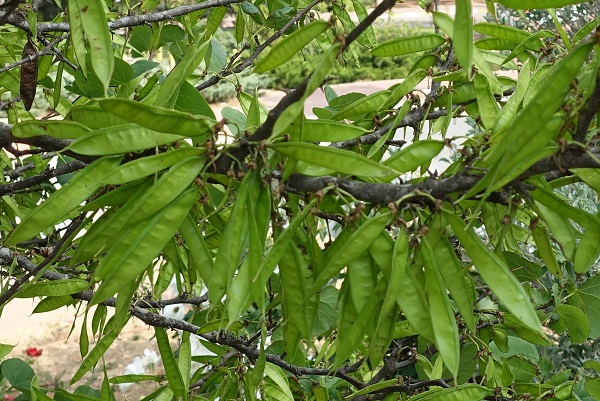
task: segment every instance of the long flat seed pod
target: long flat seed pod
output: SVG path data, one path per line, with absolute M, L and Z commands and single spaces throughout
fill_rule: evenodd
M 25 110 L 29 111 L 33 103 L 35 96 L 37 84 L 38 62 L 37 57 L 31 61 L 22 64 L 20 78 L 20 95 L 24 105 Z M 22 59 L 37 53 L 37 49 L 31 40 L 29 38 L 23 49 Z

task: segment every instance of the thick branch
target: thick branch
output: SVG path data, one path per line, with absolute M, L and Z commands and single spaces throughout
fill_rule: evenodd
M 219 7 L 225 7 L 229 5 L 243 2 L 245 0 L 209 0 L 195 4 L 177 7 L 169 10 L 147 14 L 127 16 L 118 19 L 114 21 L 109 22 L 108 25 L 111 30 L 148 24 L 150 23 L 163 21 L 204 9 Z M 69 32 L 70 28 L 69 23 L 65 22 L 59 23 L 41 23 L 37 24 L 37 29 L 38 33 L 53 32 Z M 30 31 L 29 24 L 25 19 L 18 15 L 13 14 L 8 17 L 7 22 L 25 31 Z M 5 16 L 5 12 L 0 12 L 0 20 Z
M 484 176 L 464 173 L 441 179 L 432 179 L 416 184 L 395 184 L 363 182 L 329 176 L 317 177 L 310 177 L 298 174 L 293 174 L 288 181 L 288 188 L 298 192 L 316 192 L 324 189 L 330 185 L 334 185 L 347 192 L 359 200 L 385 205 L 410 195 L 419 196 L 419 193 L 425 193 L 437 199 L 443 199 L 451 193 L 468 191 Z M 569 149 L 558 156 L 554 156 L 538 161 L 519 177 L 517 181 L 521 181 L 535 175 L 551 171 L 575 168 L 600 168 L 600 154 L 592 153 L 585 153 L 577 149 Z
M 66 139 L 55 138 L 50 136 L 39 136 L 24 138 L 13 138 L 10 134 L 12 126 L 13 125 L 0 122 L 0 147 L 5 148 L 10 147 L 11 143 L 19 143 L 34 146 L 49 151 L 61 151 L 67 147 L 71 142 L 70 140 Z M 72 157 L 85 163 L 90 163 L 96 158 L 82 155 L 69 151 L 63 151 L 62 154 Z
M 74 172 L 85 167 L 87 164 L 79 160 L 75 160 L 62 166 L 52 169 L 45 170 L 39 174 L 22 180 L 0 185 L 0 196 L 14 193 L 15 191 L 27 188 L 47 182 L 51 178 Z

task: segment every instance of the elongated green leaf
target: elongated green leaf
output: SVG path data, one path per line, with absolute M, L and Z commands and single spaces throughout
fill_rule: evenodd
M 359 226 L 349 238 L 341 237 L 337 237 L 336 242 L 339 240 L 343 241 L 340 247 L 336 251 L 315 279 L 315 286 L 314 290 L 318 291 L 330 278 L 334 276 L 351 261 L 367 250 L 372 241 L 377 237 L 387 224 L 389 217 L 389 213 L 388 212 L 374 216 Z
M 83 171 L 75 175 L 69 182 L 69 183 L 56 192 L 47 200 L 37 207 L 27 216 L 23 220 L 4 243 L 5 246 L 10 246 L 31 238 L 55 224 L 59 223 L 66 218 L 68 214 L 95 192 L 101 185 L 103 179 L 118 166 L 121 159 L 120 157 L 113 157 L 100 159 L 87 166 Z
M 465 384 L 447 389 L 436 388 L 426 391 L 411 398 L 411 401 L 456 401 L 479 401 L 492 394 L 493 394 L 493 390 L 477 384 Z
M 61 280 L 37 282 L 27 286 L 17 293 L 17 298 L 29 298 L 37 296 L 47 296 L 58 297 L 73 294 L 84 290 L 89 287 L 89 283 L 86 280 L 72 279 Z
M 371 325 L 370 317 L 372 317 L 381 306 L 381 300 L 385 293 L 387 286 L 385 280 L 382 279 L 373 290 L 369 297 L 369 301 L 364 304 L 357 316 L 355 321 L 348 330 L 339 331 L 339 344 L 336 352 L 336 356 L 333 367 L 334 370 L 340 367 L 357 348 L 367 331 L 367 327 Z
M 354 102 L 332 116 L 331 119 L 337 120 L 348 119 L 348 118 L 374 112 L 380 108 L 382 103 L 390 97 L 392 93 L 388 90 L 383 90 L 364 97 Z
M 344 174 L 357 175 L 368 177 L 373 177 L 398 176 L 399 172 L 352 152 L 340 149 L 315 145 L 313 144 L 293 142 L 288 142 L 271 145 L 269 146 L 281 153 L 305 162 L 330 169 Z
M 388 57 L 409 54 L 425 50 L 433 49 L 445 43 L 445 40 L 443 36 L 436 34 L 423 34 L 419 35 L 389 40 L 378 45 L 371 49 L 371 54 L 380 57 Z
M 333 142 L 344 141 L 357 138 L 369 132 L 368 130 L 354 125 L 333 121 L 325 120 L 307 120 L 303 122 L 303 140 L 310 142 Z
M 37 304 L 32 313 L 33 314 L 38 313 L 42 313 L 58 309 L 64 306 L 70 305 L 75 300 L 69 295 L 65 295 L 63 296 L 53 296 L 47 297 Z
M 67 8 L 70 27 L 70 33 L 74 51 L 76 57 L 79 62 L 79 67 L 85 77 L 87 77 L 86 53 L 84 35 L 79 8 L 76 0 L 68 0 L 68 8 Z
M 283 133 L 285 129 L 297 119 L 304 109 L 304 104 L 306 100 L 321 84 L 335 63 L 341 46 L 341 45 L 338 41 L 328 49 L 321 59 L 310 77 L 306 88 L 300 99 L 285 109 L 277 119 L 273 128 L 272 136 L 276 137 Z
M 289 35 L 277 43 L 267 55 L 257 63 L 254 72 L 259 73 L 271 70 L 284 63 L 301 50 L 316 37 L 326 31 L 329 27 L 329 21 L 318 20 L 311 23 Z
M 289 242 L 294 236 L 296 231 L 311 212 L 313 207 L 317 200 L 315 198 L 305 206 L 301 213 L 300 213 L 290 222 L 288 226 L 276 239 L 273 245 L 269 250 L 262 262 L 261 266 L 259 267 L 257 275 L 253 278 L 253 282 L 260 282 L 266 285 L 266 280 L 270 277 L 280 259 L 283 255 L 287 247 Z
M 573 38 L 573 43 L 576 43 L 587 36 L 590 33 L 599 25 L 600 25 L 600 16 L 584 25 L 578 32 L 577 32 Z
M 283 400 L 294 400 L 289 384 L 288 380 L 284 372 L 277 366 L 267 361 L 264 368 L 264 372 L 279 388 L 282 391 L 285 398 L 280 398 Z
M 445 288 L 442 284 L 442 279 L 440 273 L 440 268 L 437 263 L 436 257 L 426 237 L 422 237 L 422 244 L 421 253 L 425 267 L 425 276 L 427 281 L 428 297 L 430 308 L 430 315 L 436 344 L 445 365 L 453 376 L 457 377 L 458 373 L 460 352 L 460 343 L 458 329 L 452 308 Z
M 470 76 L 470 74 L 473 56 L 473 22 L 471 0 L 457 0 L 455 18 L 455 19 L 461 23 L 454 24 L 453 35 L 453 44 L 456 55 L 459 62 L 467 71 L 467 75 Z
M 180 228 L 180 231 L 190 251 L 193 263 L 204 283 L 208 283 L 213 269 L 213 260 L 208 248 L 203 238 L 203 235 L 199 228 L 189 215 L 183 222 Z
M 69 383 L 74 384 L 82 378 L 84 374 L 94 367 L 100 358 L 105 354 L 107 350 L 112 344 L 124 326 L 113 324 L 103 337 L 98 341 L 90 353 L 85 357 L 76 373 Z M 129 319 L 124 319 L 123 325 Z
M 222 243 L 217 253 L 213 268 L 213 272 L 207 284 L 210 302 L 217 303 L 229 288 L 235 272 L 240 263 L 243 251 L 247 240 L 248 228 L 245 217 L 246 213 L 245 203 L 249 188 L 249 179 L 250 175 L 247 174 L 237 193 L 237 197 L 221 239 Z
M 100 0 L 75 0 L 81 21 L 81 25 L 89 43 L 89 53 L 91 57 L 91 62 L 95 73 L 102 83 L 106 93 L 113 73 L 114 65 L 114 59 L 112 47 L 112 41 L 107 19 L 104 8 L 104 3 Z
M 565 95 L 569 89 L 570 83 L 580 70 L 583 63 L 587 58 L 589 53 L 593 47 L 593 43 L 585 43 L 574 50 L 554 68 L 551 76 L 544 80 L 544 85 L 537 94 L 517 116 L 508 130 L 504 138 L 486 158 L 487 162 L 492 163 L 496 162 L 502 155 L 510 149 L 523 149 L 537 133 L 532 133 L 526 123 L 533 120 L 544 121 L 549 119 L 561 105 Z
M 130 230 L 102 261 L 94 276 L 94 281 L 103 280 L 89 304 L 94 305 L 103 301 L 112 295 L 144 271 L 179 227 L 196 199 L 196 194 L 193 190 L 184 194 L 160 211 L 149 221 L 144 221 L 131 228 Z M 128 269 L 122 269 L 125 265 Z
M 161 327 L 154 327 L 155 334 L 162 361 L 169 383 L 170 388 L 176 396 L 183 400 L 187 400 L 187 396 L 188 392 L 186 387 L 180 370 L 170 345 L 168 336 L 165 329 Z
M 517 9 L 534 9 L 553 8 L 557 8 L 565 6 L 574 4 L 578 4 L 587 1 L 585 0 L 495 0 L 499 3 L 508 8 Z
M 130 100 L 117 98 L 112 98 L 103 100 L 98 104 L 105 110 L 119 117 L 131 122 L 158 132 L 193 137 L 206 135 L 211 129 L 216 122 L 211 118 L 207 116 L 198 116 L 183 112 L 168 109 L 161 107 L 153 106 Z
M 477 99 L 477 103 L 479 114 L 485 128 L 490 129 L 494 126 L 499 112 L 499 107 L 491 91 L 490 86 L 486 78 L 478 74 L 475 78 L 475 87 Z
M 123 206 L 113 213 L 112 209 L 103 215 L 100 220 L 89 229 L 80 242 L 71 262 L 78 263 L 97 256 L 109 248 L 115 242 L 120 240 L 120 236 L 124 230 L 152 216 L 174 200 L 185 190 L 201 171 L 204 165 L 204 160 L 195 158 L 188 158 L 182 160 L 173 166 L 154 183 L 152 179 L 149 179 L 137 188 Z
M 404 230 L 400 230 L 397 237 L 393 250 L 392 259 L 392 267 L 390 277 L 386 278 L 388 280 L 385 297 L 384 297 L 376 327 L 374 343 L 369 351 L 370 356 L 370 360 L 373 366 L 377 366 L 380 360 L 389 346 L 390 336 L 391 333 L 384 332 L 389 321 L 396 321 L 391 313 L 396 305 L 396 298 L 401 291 L 402 282 L 408 260 L 409 253 L 408 236 Z M 398 311 L 396 309 L 395 317 Z
M 510 311 L 527 327 L 539 333 L 544 336 L 540 322 L 536 313 L 527 295 L 518 281 L 510 271 L 504 261 L 491 251 L 471 229 L 467 229 L 465 223 L 452 213 L 444 210 L 444 217 L 450 224 L 456 236 L 457 236 L 483 278 L 494 293 L 507 308 Z
M 117 185 L 137 180 L 143 178 L 161 171 L 172 166 L 178 162 L 193 156 L 200 156 L 205 153 L 205 149 L 199 148 L 178 148 L 157 155 L 140 158 L 120 166 L 111 174 L 105 178 L 104 183 L 109 184 Z
M 435 156 L 444 148 L 444 142 L 435 140 L 423 140 L 414 143 L 393 154 L 389 159 L 385 160 L 382 164 L 398 172 L 402 173 L 414 171 L 421 166 L 430 163 Z
M 524 30 L 505 25 L 502 25 L 490 22 L 481 22 L 473 26 L 473 29 L 477 32 L 481 34 L 498 38 L 505 41 L 509 41 L 517 45 L 528 39 L 531 34 Z M 543 45 L 540 39 L 531 44 L 535 47 L 529 48 L 532 50 L 537 50 Z
M 187 135 L 166 134 L 133 124 L 127 124 L 125 125 L 115 126 L 91 132 L 80 137 L 72 142 L 67 149 L 79 154 L 93 156 L 97 156 L 139 151 L 162 145 L 176 142 L 187 137 Z
M 13 126 L 10 133 L 15 137 L 20 138 L 26 138 L 46 135 L 51 136 L 56 138 L 67 139 L 77 138 L 91 131 L 90 129 L 83 125 L 76 122 L 68 121 L 64 121 L 44 120 L 40 121 L 34 120 L 24 121 Z
M 163 107 L 168 109 L 172 108 L 176 104 L 182 84 L 194 71 L 204 58 L 210 41 L 203 42 L 197 39 L 194 44 L 188 47 L 184 56 L 170 73 L 161 85 L 157 95 L 155 105 L 159 107 Z
M 530 75 L 530 64 L 528 59 L 522 66 L 520 71 L 515 90 L 506 103 L 500 110 L 493 129 L 493 133 L 496 134 L 504 131 L 511 124 L 528 89 L 531 76 Z
M 413 91 L 419 83 L 423 81 L 427 76 L 427 71 L 423 69 L 417 69 L 411 72 L 403 81 L 402 83 L 395 85 L 390 88 L 392 91 L 388 99 L 385 101 L 383 106 L 379 110 L 387 108 L 396 106 L 396 104 L 400 102 L 404 96 Z
M 109 379 L 110 384 L 134 383 L 145 381 L 152 381 L 159 382 L 163 379 L 158 375 L 153 375 L 131 374 L 116 376 Z

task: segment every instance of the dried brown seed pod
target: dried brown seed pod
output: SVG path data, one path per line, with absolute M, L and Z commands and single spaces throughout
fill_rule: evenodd
M 33 60 L 25 63 L 21 65 L 20 86 L 20 96 L 26 110 L 29 111 L 33 103 L 35 96 L 37 84 L 38 64 L 38 59 L 36 58 Z M 37 49 L 31 40 L 29 38 L 23 49 L 22 58 L 37 54 Z

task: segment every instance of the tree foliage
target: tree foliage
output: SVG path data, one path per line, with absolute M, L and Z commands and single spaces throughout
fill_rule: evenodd
M 491 21 L 473 25 L 470 0 L 456 0 L 456 19 L 433 10 L 436 32 L 377 42 L 371 25 L 395 5 L 395 0 L 384 0 L 371 11 L 355 0 L 356 24 L 342 2 L 333 2 L 331 19 L 320 19 L 321 0 L 282 1 L 211 0 L 157 11 L 158 1 L 114 5 L 97 0 L 69 0 L 51 21 L 38 20 L 37 3 L 12 0 L 0 5 L 1 85 L 9 124 L 0 123 L 2 175 L 0 217 L 1 306 L 16 297 L 40 299 L 35 314 L 76 304 L 92 324 L 80 334 L 82 362 L 71 383 L 75 384 L 96 365 L 130 319 L 136 318 L 153 327 L 167 378 L 147 399 L 385 400 L 600 400 L 599 362 L 550 359 L 538 350 L 568 341 L 592 348 L 600 335 L 600 282 L 595 265 L 600 253 L 600 216 L 558 194 L 562 187 L 600 191 L 600 154 L 597 147 L 600 94 L 599 19 L 591 20 L 569 38 L 561 29 L 530 32 Z M 201 92 L 246 70 L 254 74 L 282 66 L 307 45 L 322 49 L 311 73 L 271 110 L 265 110 L 256 94 L 238 92 L 240 111 L 225 109 L 222 120 L 216 117 Z M 335 65 L 360 58 L 363 52 L 377 58 L 420 55 L 405 81 L 373 94 L 338 95 L 324 83 Z M 81 399 L 64 389 L 40 389 L 28 364 L 13 357 L 0 364 L 1 376 L 26 399 Z M 506 8 L 547 9 L 584 2 L 573 0 L 497 0 Z M 85 398 L 114 400 L 110 383 L 161 379 L 153 376 L 106 377 L 103 386 Z M 239 50 L 229 55 L 214 35 L 225 26 L 231 20 Z M 329 106 L 314 110 L 315 119 L 305 116 L 304 101 L 322 86 Z M 182 320 L 163 316 L 160 310 L 172 304 L 186 304 L 191 312 Z M 454 132 L 452 119 L 474 120 L 474 132 Z M 190 343 L 197 338 L 215 355 L 193 357 Z M 441 171 L 430 166 L 449 148 L 452 160 Z M 169 344 L 169 330 L 180 332 L 180 345 L 175 355 Z M 167 300 L 162 296 L 173 281 L 179 294 Z M 423 79 L 431 83 L 427 94 L 415 88 Z M 49 108 L 41 116 L 30 113 L 31 106 Z M 6 356 L 12 347 L 0 344 L 0 355 Z M 509 69 L 514 79 L 497 74 Z

